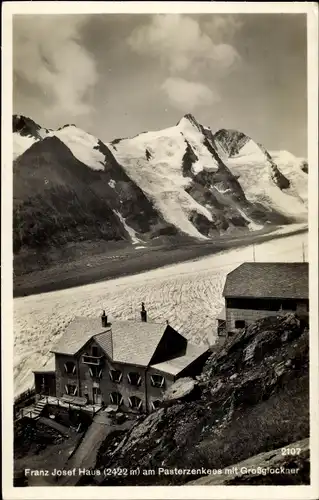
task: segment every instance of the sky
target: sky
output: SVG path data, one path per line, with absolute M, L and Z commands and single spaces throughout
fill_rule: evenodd
M 165 15 L 129 14 L 51 15 L 15 15 L 13 19 L 13 113 L 26 115 L 45 128 L 56 128 L 72 122 L 105 142 L 121 137 L 127 137 L 149 130 L 156 130 L 172 126 L 186 113 L 192 113 L 199 122 L 215 131 L 224 128 L 240 130 L 270 150 L 287 150 L 298 156 L 307 156 L 307 47 L 306 16 L 302 14 L 207 14 L 203 15 L 169 14 Z

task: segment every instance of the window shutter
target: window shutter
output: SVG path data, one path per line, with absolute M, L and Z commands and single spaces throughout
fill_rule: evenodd
M 130 397 L 128 398 L 129 404 L 129 406 L 132 407 L 133 405 L 132 406 L 132 401 Z
M 154 386 L 154 380 L 153 376 L 149 377 L 151 378 L 151 385 Z
M 142 400 L 141 399 L 138 405 L 138 408 L 139 410 L 142 404 Z
M 111 370 L 109 370 L 109 376 L 112 381 L 113 381 L 113 378 Z
M 141 383 L 141 376 L 139 375 L 137 383 L 137 385 L 140 385 Z
M 78 389 L 76 385 L 73 393 L 74 397 L 77 393 L 77 389 Z
M 102 378 L 102 368 L 99 372 L 98 377 L 101 378 Z
M 89 372 L 91 376 L 92 378 L 93 376 L 93 372 L 90 366 L 89 368 Z
M 160 387 L 163 387 L 165 380 L 163 376 L 160 384 Z
M 132 383 L 131 380 L 129 372 L 127 375 L 128 380 L 130 384 Z
M 65 365 L 64 363 L 64 367 L 66 374 L 68 372 L 67 367 L 66 363 Z
M 69 394 L 68 387 L 66 384 L 65 387 L 66 394 Z
M 111 404 L 112 403 L 114 403 L 113 396 L 111 392 L 110 397 Z
M 123 397 L 121 394 L 120 397 L 119 405 L 121 405 L 123 401 Z
M 77 373 L 76 372 L 76 367 L 75 363 L 72 371 L 73 374 Z
M 123 374 L 122 373 L 121 371 L 120 374 L 118 381 L 119 379 L 119 382 L 121 382 Z

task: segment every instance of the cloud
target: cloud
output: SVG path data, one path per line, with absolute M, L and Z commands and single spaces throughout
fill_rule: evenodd
M 205 30 L 201 27 L 199 19 L 180 14 L 168 15 L 152 15 L 150 23 L 136 28 L 131 34 L 128 40 L 130 47 L 139 54 L 155 57 L 172 73 L 183 72 L 198 64 L 207 63 L 214 71 L 229 68 L 239 59 L 239 55 L 233 46 L 225 42 L 229 32 L 232 36 L 240 26 L 233 16 L 218 16 L 212 17 L 211 22 L 204 25 Z
M 174 106 L 178 109 L 185 111 L 185 109 L 192 111 L 197 107 L 211 104 L 219 100 L 219 95 L 200 82 L 188 81 L 182 78 L 174 77 L 168 77 L 162 85 L 162 88 L 165 92 Z
M 242 17 L 240 20 L 238 16 L 231 14 L 226 15 L 215 15 L 211 16 L 209 20 L 204 22 L 203 26 L 203 30 L 213 39 L 216 44 L 225 42 L 227 39 L 228 43 L 233 42 L 235 36 L 238 31 L 242 28 L 243 24 Z
M 95 62 L 91 54 L 82 47 L 79 41 L 79 33 L 85 19 L 80 16 L 53 15 L 41 16 L 22 15 L 14 17 L 13 30 L 13 68 L 16 75 L 24 80 L 29 84 L 37 86 L 44 93 L 51 104 L 46 110 L 46 114 L 58 115 L 62 111 L 71 116 L 85 115 L 91 111 L 91 107 L 88 101 L 88 93 L 97 82 L 97 71 Z
M 135 28 L 127 40 L 130 47 L 137 54 L 150 57 L 158 61 L 162 71 L 167 75 L 162 87 L 173 105 L 184 111 L 186 106 L 189 111 L 199 106 L 211 104 L 221 99 L 217 90 L 219 80 L 227 76 L 241 59 L 235 47 L 229 42 L 233 40 L 237 31 L 242 27 L 236 16 L 230 15 L 220 16 L 214 15 L 206 22 L 206 16 L 168 15 L 151 16 L 148 23 Z M 198 81 L 199 74 L 202 82 Z

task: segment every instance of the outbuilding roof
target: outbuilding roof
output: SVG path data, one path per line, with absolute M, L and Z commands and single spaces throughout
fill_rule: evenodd
M 198 346 L 193 344 L 187 343 L 186 352 L 181 356 L 173 358 L 166 361 L 151 365 L 151 368 L 155 369 L 162 372 L 169 373 L 175 376 L 186 368 L 203 354 L 208 351 L 208 346 Z
M 223 296 L 227 298 L 234 298 L 238 297 L 245 298 L 274 298 L 297 299 L 306 299 L 309 297 L 308 272 L 308 263 L 269 263 L 251 262 L 242 264 L 227 275 L 223 292 Z

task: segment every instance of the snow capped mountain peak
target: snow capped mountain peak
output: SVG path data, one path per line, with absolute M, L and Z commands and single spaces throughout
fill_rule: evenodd
M 202 130 L 202 126 L 201 125 L 192 114 L 188 113 L 189 114 L 186 114 L 181 118 L 177 124 L 177 126 L 183 129 L 184 128 L 189 128 L 190 125 L 201 131 Z
M 56 131 L 50 132 L 49 136 L 55 136 L 61 140 L 71 151 L 77 159 L 94 170 L 104 170 L 105 156 L 100 150 L 99 145 L 99 140 L 95 137 L 72 124 L 73 125 L 66 125 Z
M 67 124 L 57 130 L 43 129 L 30 119 L 20 116 L 14 117 L 14 147 L 16 156 L 20 155 L 35 142 L 54 137 L 60 140 L 72 153 L 75 158 L 91 169 L 109 176 L 108 165 L 113 165 L 112 176 L 108 180 L 108 193 L 124 189 L 121 179 L 116 177 L 116 169 L 122 169 L 140 193 L 148 199 L 158 217 L 171 229 L 195 238 L 204 239 L 235 231 L 256 230 L 267 224 L 284 224 L 307 219 L 307 162 L 285 151 L 271 153 L 244 133 L 233 129 L 220 129 L 214 135 L 210 128 L 200 124 L 192 114 L 185 114 L 176 125 L 165 129 L 140 133 L 133 137 L 117 139 L 108 144 L 103 143 L 96 137 L 79 128 L 74 124 Z M 129 212 L 121 213 L 118 206 L 113 209 L 113 215 L 120 212 L 128 228 L 132 226 L 127 220 Z M 149 228 L 153 224 L 148 220 Z
M 12 122 L 13 132 L 16 132 L 25 137 L 32 137 L 38 140 L 43 139 L 50 130 L 51 129 L 44 128 L 39 125 L 32 119 L 23 115 L 13 115 Z
M 49 131 L 48 129 L 43 128 L 35 122 L 30 118 L 23 115 L 13 115 L 12 121 L 13 137 L 13 155 L 15 160 L 19 156 L 36 142 L 45 138 Z
M 268 223 L 283 224 L 289 222 L 291 217 L 306 217 L 306 208 L 297 191 L 290 189 L 290 181 L 278 168 L 267 151 L 245 134 L 236 130 L 221 129 L 214 136 L 209 128 L 200 124 L 192 114 L 185 114 L 176 126 L 154 132 L 146 132 L 130 139 L 122 139 L 110 145 L 117 159 L 134 182 L 139 185 L 167 221 L 179 228 L 183 232 L 198 239 L 236 230 L 256 230 Z

